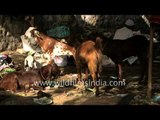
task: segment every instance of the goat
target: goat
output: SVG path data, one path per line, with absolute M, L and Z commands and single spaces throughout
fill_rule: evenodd
M 33 29 L 29 32 L 31 32 L 31 34 L 35 39 L 35 40 L 40 47 L 41 47 L 42 51 L 42 52 L 47 53 L 48 53 L 50 57 L 49 58 L 49 64 L 52 63 L 52 58 L 57 54 L 61 53 L 63 55 L 73 55 L 74 57 L 75 52 L 75 48 L 68 45 L 66 43 L 60 42 L 57 40 L 44 34 L 44 33 L 37 31 L 39 30 Z
M 95 83 L 94 85 L 96 89 L 96 97 L 99 93 L 99 86 L 96 85 L 96 81 L 99 79 L 101 71 L 102 71 L 102 54 L 101 50 L 102 46 L 101 44 L 101 40 L 102 39 L 98 38 L 97 37 L 96 42 L 91 41 L 93 40 L 88 40 L 82 43 L 76 50 L 75 56 L 76 60 L 76 64 L 78 75 L 78 80 L 81 80 L 82 76 L 81 78 L 82 68 L 86 69 L 85 70 L 85 80 L 89 79 L 88 78 L 88 69 L 90 73 L 92 77 L 92 78 Z
M 133 56 L 137 56 L 141 64 L 141 69 L 142 69 L 140 78 L 139 83 L 143 83 L 142 82 L 145 76 L 145 73 L 147 73 L 148 60 L 148 56 L 149 42 L 145 36 L 141 35 L 136 35 L 125 40 L 118 40 L 108 39 L 101 35 L 96 35 L 99 36 L 102 40 L 103 38 L 103 48 L 102 53 L 106 55 L 112 59 L 112 60 L 116 65 L 117 76 L 118 80 L 122 80 L 122 66 L 123 60 L 129 57 Z
M 24 61 L 24 69 L 27 71 L 34 69 L 37 69 L 37 64 L 35 60 L 34 55 L 35 53 L 32 54 L 27 56 Z
M 32 70 L 30 71 L 26 71 L 24 72 L 22 71 L 9 73 L 4 76 L 0 82 L 0 88 L 4 90 L 8 90 L 16 92 L 19 90 L 27 90 L 32 87 L 35 88 L 43 88 L 46 86 L 36 86 L 36 83 L 43 81 L 52 80 L 53 75 L 54 77 L 54 78 L 58 76 L 60 73 L 60 72 L 59 68 L 55 65 L 47 64 L 49 65 L 44 66 L 39 69 Z

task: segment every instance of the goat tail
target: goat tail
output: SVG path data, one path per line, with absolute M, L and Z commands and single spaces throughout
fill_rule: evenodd
M 96 38 L 95 46 L 97 49 L 102 50 L 102 39 L 99 37 Z

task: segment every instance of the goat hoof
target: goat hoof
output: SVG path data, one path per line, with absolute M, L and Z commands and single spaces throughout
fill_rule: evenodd
M 99 93 L 95 93 L 95 96 L 98 97 L 99 97 Z
M 100 94 L 99 91 L 95 91 L 95 96 L 98 97 L 99 97 Z

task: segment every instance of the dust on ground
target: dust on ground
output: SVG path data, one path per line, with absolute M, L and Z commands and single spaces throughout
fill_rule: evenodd
M 145 85 L 139 85 L 138 82 L 138 77 L 140 73 L 139 65 L 127 66 L 129 65 L 124 65 L 123 70 L 123 77 L 125 82 L 126 82 L 125 86 L 101 86 L 100 89 L 100 95 L 96 98 L 93 92 L 89 89 L 85 90 L 79 85 L 78 87 L 73 85 L 63 86 L 53 85 L 55 86 L 50 87 L 46 87 L 46 89 L 40 91 L 42 92 L 41 97 L 39 95 L 39 90 L 31 90 L 28 92 L 19 92 L 15 93 L 8 91 L 0 91 L 0 105 L 41 105 L 41 104 L 46 102 L 46 104 L 55 105 L 142 105 L 146 104 L 153 105 L 159 105 L 158 103 L 153 101 L 154 100 L 149 100 L 146 98 L 147 86 Z M 59 68 L 64 71 L 64 75 L 61 76 L 55 80 L 57 83 L 62 81 L 65 80 L 68 82 L 75 81 L 77 77 L 76 67 L 74 66 L 65 66 L 67 67 Z M 19 70 L 23 69 L 23 62 L 26 55 L 24 54 L 19 53 L 15 51 L 6 51 L 2 53 L 4 53 L 9 54 L 12 58 L 15 64 Z M 160 67 L 160 63 L 153 63 L 153 78 L 154 82 L 153 87 L 153 94 L 159 92 L 160 88 L 158 84 L 159 84 L 160 80 L 160 75 L 158 69 Z M 103 69 L 101 77 L 103 81 L 114 81 L 115 72 L 115 68 L 113 67 L 103 67 Z M 41 100 L 41 102 L 36 102 L 36 100 Z M 44 96 L 46 96 L 45 94 L 50 95 L 46 97 Z M 44 98 L 43 101 L 41 98 Z

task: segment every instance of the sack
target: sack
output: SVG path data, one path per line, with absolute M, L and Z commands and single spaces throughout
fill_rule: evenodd
M 62 38 L 66 37 L 70 35 L 70 30 L 68 26 L 62 25 L 60 26 L 58 26 L 54 28 L 47 31 L 47 35 L 48 35 L 55 38 Z

